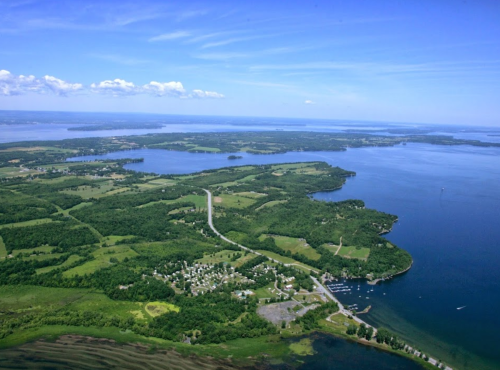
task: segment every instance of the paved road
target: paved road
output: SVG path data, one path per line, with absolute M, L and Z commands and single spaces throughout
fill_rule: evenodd
M 223 235 L 217 231 L 213 224 L 212 217 L 212 195 L 210 191 L 206 189 L 202 189 L 207 193 L 208 197 L 208 223 L 213 232 L 219 236 L 222 239 L 229 243 L 236 245 L 241 248 L 257 255 L 264 256 L 263 254 L 253 250 L 249 248 L 239 244 L 227 238 Z M 265 256 L 266 257 L 270 260 L 277 263 L 281 263 L 281 262 L 272 258 Z
M 210 191 L 206 189 L 202 189 L 207 193 L 208 199 L 208 223 L 213 232 L 217 235 L 222 239 L 229 243 L 236 245 L 241 248 L 257 255 L 264 255 L 249 248 L 239 244 L 227 238 L 223 235 L 217 231 L 213 224 L 212 217 L 212 195 Z M 336 302 L 339 308 L 339 312 L 346 316 L 350 316 L 351 312 L 345 309 L 338 299 L 314 277 L 310 276 L 317 288 L 318 292 L 323 293 L 329 298 L 333 301 Z M 368 327 L 371 327 L 362 320 L 355 316 L 354 315 L 353 319 L 360 324 L 363 323 Z M 265 256 L 270 260 L 277 263 L 281 263 L 281 262 L 272 258 Z M 296 265 L 294 264 L 285 264 L 285 266 Z M 375 332 L 377 330 L 374 328 Z

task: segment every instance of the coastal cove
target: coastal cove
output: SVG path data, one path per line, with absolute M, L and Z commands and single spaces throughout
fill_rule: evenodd
M 364 282 L 360 282 L 360 295 L 356 289 L 349 294 L 337 296 L 345 304 L 372 305 L 370 312 L 361 317 L 373 325 L 387 327 L 418 347 L 461 369 L 498 369 L 500 358 L 494 346 L 496 329 L 500 324 L 492 309 L 499 304 L 498 285 L 499 273 L 496 267 L 500 262 L 495 249 L 495 240 L 500 239 L 499 230 L 494 227 L 496 212 L 500 207 L 500 197 L 497 187 L 500 175 L 497 163 L 500 155 L 499 149 L 459 146 L 434 146 L 423 144 L 410 144 L 395 147 L 354 149 L 343 152 L 296 152 L 272 155 L 252 155 L 245 153 L 229 153 L 219 154 L 178 152 L 161 150 L 138 150 L 112 153 L 95 157 L 79 157 L 72 160 L 132 158 L 144 158 L 144 162 L 127 164 L 126 169 L 167 174 L 182 174 L 235 165 L 260 164 L 321 160 L 357 173 L 356 177 L 351 177 L 340 191 L 314 194 L 316 199 L 334 201 L 346 199 L 363 199 L 367 207 L 397 215 L 400 221 L 386 238 L 410 252 L 415 263 L 408 273 L 376 286 L 372 293 Z M 227 159 L 228 155 L 242 155 L 236 163 Z

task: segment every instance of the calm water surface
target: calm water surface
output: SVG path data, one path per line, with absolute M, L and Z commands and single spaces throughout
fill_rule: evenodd
M 319 160 L 357 172 L 357 176 L 348 180 L 342 190 L 315 194 L 315 199 L 333 201 L 355 198 L 364 200 L 367 207 L 398 215 L 399 220 L 387 238 L 411 253 L 414 259 L 413 268 L 406 274 L 375 287 L 373 292 L 368 292 L 368 286 L 364 283 L 352 282 L 354 289 L 350 294 L 338 296 L 345 303 L 358 303 L 361 309 L 370 304 L 374 308 L 362 318 L 375 325 L 388 327 L 433 356 L 451 363 L 461 369 L 500 369 L 500 352 L 496 347 L 500 319 L 496 311 L 500 304 L 500 252 L 500 150 L 465 146 L 435 146 L 423 144 L 410 144 L 405 146 L 354 149 L 343 152 L 327 152 L 291 153 L 272 155 L 254 155 L 239 153 L 244 158 L 233 161 L 226 160 L 229 154 L 200 154 L 159 150 L 142 150 L 112 153 L 105 155 L 78 159 L 109 158 L 144 158 L 145 162 L 126 165 L 128 169 L 166 174 L 181 174 L 226 166 Z

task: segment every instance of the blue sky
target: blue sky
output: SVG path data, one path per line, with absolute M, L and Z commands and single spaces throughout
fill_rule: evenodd
M 483 125 L 500 125 L 500 1 L 426 1 L 226 1 L 59 1 L 0 0 L 0 109 L 136 112 L 249 116 L 268 116 Z

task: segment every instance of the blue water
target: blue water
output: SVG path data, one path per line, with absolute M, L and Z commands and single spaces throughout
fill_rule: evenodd
M 317 353 L 313 356 L 308 356 L 299 359 L 304 362 L 297 370 L 350 370 L 354 369 L 359 370 L 415 370 L 422 369 L 421 366 L 409 359 L 385 352 L 375 348 L 357 343 L 325 335 L 314 335 L 313 349 Z
M 435 146 L 424 144 L 410 144 L 405 146 L 353 149 L 343 152 L 307 152 L 270 155 L 253 155 L 237 152 L 244 158 L 233 161 L 227 160 L 227 154 L 190 153 L 148 149 L 113 153 L 79 159 L 108 158 L 144 158 L 145 162 L 126 165 L 128 169 L 166 174 L 180 174 L 227 166 L 238 165 L 320 160 L 357 172 L 357 176 L 350 179 L 340 191 L 314 194 L 316 199 L 334 201 L 352 198 L 365 200 L 367 207 L 398 215 L 399 221 L 386 237 L 412 254 L 415 263 L 408 273 L 375 287 L 373 292 L 367 293 L 368 287 L 362 282 L 360 290 L 338 297 L 345 302 L 373 306 L 372 310 L 362 317 L 369 323 L 390 328 L 423 350 L 462 369 L 500 369 L 500 355 L 495 346 L 500 319 L 495 310 L 500 306 L 500 254 L 498 250 L 500 237 L 500 149 L 463 146 Z

